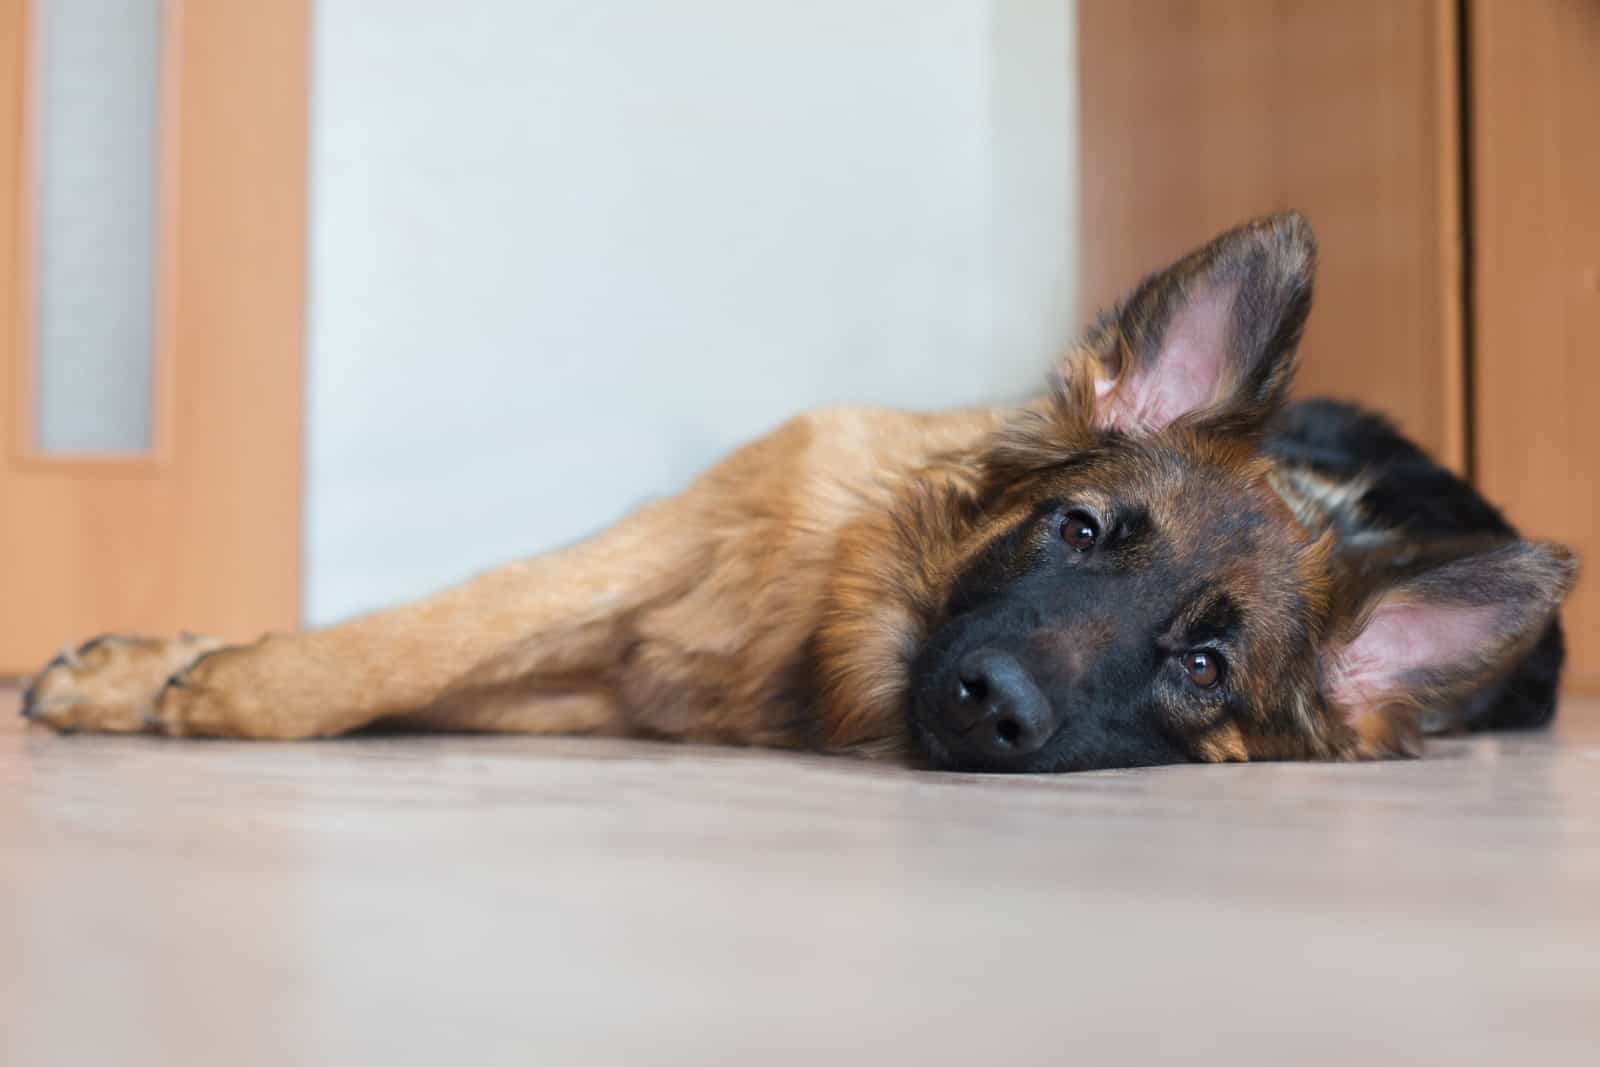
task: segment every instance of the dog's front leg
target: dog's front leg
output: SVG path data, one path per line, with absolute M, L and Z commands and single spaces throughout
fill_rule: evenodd
M 615 732 L 617 711 L 605 687 L 623 620 L 691 575 L 699 546 L 683 513 L 694 501 L 681 497 L 644 508 L 602 535 L 562 552 L 494 570 L 434 597 L 321 630 L 267 637 L 242 647 L 190 636 L 172 639 L 104 637 L 61 655 L 36 677 L 25 698 L 24 715 L 60 729 L 240 738 L 292 739 L 341 734 L 387 718 L 424 727 L 552 732 Z M 498 702 L 496 692 L 513 683 L 522 686 L 520 700 Z M 528 701 L 529 681 L 545 699 Z

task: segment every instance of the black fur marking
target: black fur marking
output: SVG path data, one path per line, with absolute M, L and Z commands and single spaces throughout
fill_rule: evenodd
M 1142 505 L 1133 505 L 1117 509 L 1114 523 L 1106 536 L 1106 547 L 1111 548 L 1120 548 L 1136 541 L 1149 533 L 1151 526 L 1150 510 Z
M 88 654 L 109 643 L 119 639 L 118 635 L 106 633 L 94 637 L 77 647 L 75 654 L 80 656 Z
M 51 671 L 65 664 L 68 659 L 68 652 L 62 651 L 52 658 L 35 676 L 24 692 L 19 713 L 23 719 L 28 720 L 35 718 L 38 712 L 38 700 L 37 687 L 40 680 Z
M 1223 594 L 1212 599 L 1186 629 L 1186 639 L 1189 644 L 1197 646 L 1225 641 L 1243 628 L 1243 612 L 1230 596 Z
M 1333 400 L 1311 400 L 1287 406 L 1274 420 L 1262 447 L 1273 458 L 1336 479 L 1366 478 L 1371 484 L 1360 503 L 1377 526 L 1398 530 L 1419 540 L 1474 535 L 1517 537 L 1517 531 L 1475 489 L 1429 459 L 1423 451 L 1406 439 L 1382 416 Z M 1470 710 L 1466 725 L 1471 730 L 1539 727 L 1548 724 L 1555 714 L 1558 685 L 1565 654 L 1564 634 L 1557 619 L 1492 700 Z

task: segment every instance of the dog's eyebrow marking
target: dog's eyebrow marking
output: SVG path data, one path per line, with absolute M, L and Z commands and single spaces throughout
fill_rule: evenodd
M 1119 547 L 1144 536 L 1150 531 L 1152 524 L 1150 510 L 1145 506 L 1141 504 L 1115 509 L 1115 519 L 1111 535 L 1111 546 Z
M 1184 636 L 1187 641 L 1198 643 L 1222 640 L 1234 636 L 1242 628 L 1244 621 L 1243 611 L 1233 597 L 1224 592 L 1211 595 L 1204 601 L 1202 606 L 1187 613 L 1184 629 Z

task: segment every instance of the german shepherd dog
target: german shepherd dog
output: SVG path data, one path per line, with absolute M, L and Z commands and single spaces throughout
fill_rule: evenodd
M 380 725 L 436 730 L 614 735 L 852 752 L 945 769 L 1042 773 L 1191 761 L 1350 760 L 1413 754 L 1431 731 L 1543 724 L 1553 713 L 1564 646 L 1555 613 L 1576 579 L 1576 560 L 1565 547 L 1522 540 L 1491 506 L 1375 416 L 1330 401 L 1285 405 L 1311 297 L 1316 244 L 1303 217 L 1284 213 L 1230 231 L 1143 282 L 1059 361 L 1046 394 L 1018 408 L 910 414 L 879 410 L 828 410 L 799 417 L 720 462 L 678 496 L 651 504 L 584 544 L 484 574 L 437 596 L 329 628 L 233 646 L 201 637 L 101 637 L 56 658 L 32 682 L 23 714 L 58 729 L 299 740 Z

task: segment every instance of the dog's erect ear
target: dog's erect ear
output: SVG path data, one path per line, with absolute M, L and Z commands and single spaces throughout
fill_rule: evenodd
M 1103 428 L 1140 432 L 1160 430 L 1178 418 L 1201 412 L 1247 430 L 1259 427 L 1283 399 L 1293 373 L 1295 352 L 1310 305 L 1317 246 L 1308 222 L 1296 212 L 1260 219 L 1228 232 L 1141 283 L 1115 311 L 1102 319 L 1080 351 L 1094 364 L 1087 369 L 1095 378 L 1095 422 Z
M 1471 695 L 1502 678 L 1539 639 L 1577 578 L 1577 561 L 1569 550 L 1558 545 L 1517 541 L 1472 549 L 1440 545 L 1426 553 L 1438 562 L 1420 562 L 1410 553 L 1400 559 L 1380 550 L 1345 579 L 1360 590 L 1345 595 L 1344 619 L 1322 665 L 1324 697 L 1329 709 L 1354 727 L 1362 756 L 1409 753 L 1417 740 L 1420 713 L 1456 715 Z

